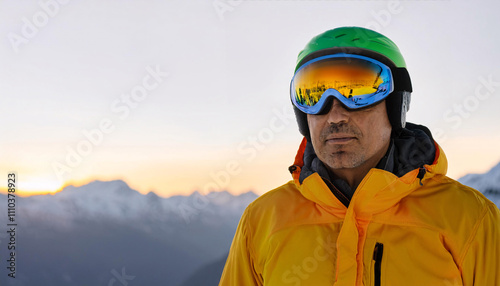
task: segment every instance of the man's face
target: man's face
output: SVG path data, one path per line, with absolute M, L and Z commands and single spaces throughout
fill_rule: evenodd
M 333 171 L 337 169 L 348 169 L 366 166 L 370 166 L 374 167 L 385 154 L 390 143 L 391 127 L 386 110 L 386 105 L 384 101 L 373 106 L 360 110 L 354 111 L 346 110 L 337 99 L 334 99 L 331 109 L 327 114 L 319 115 L 307 115 L 310 133 L 313 146 L 318 158 Z

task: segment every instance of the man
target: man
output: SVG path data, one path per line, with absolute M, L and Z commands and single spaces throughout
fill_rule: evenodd
M 293 178 L 290 182 L 261 196 L 248 206 L 241 219 L 219 285 L 226 286 L 265 285 L 451 285 L 500 285 L 500 213 L 497 207 L 477 191 L 446 177 L 447 161 L 443 151 L 426 127 L 405 122 L 405 114 L 408 109 L 412 87 L 403 57 L 395 44 L 385 36 L 367 29 L 355 27 L 343 27 L 325 32 L 312 39 L 298 57 L 296 71 L 291 83 L 291 96 L 300 132 L 305 136 L 294 163 L 290 168 Z

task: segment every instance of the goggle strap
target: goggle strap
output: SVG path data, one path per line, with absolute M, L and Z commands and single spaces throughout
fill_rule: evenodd
M 303 58 L 297 66 L 297 69 L 305 63 L 311 60 L 319 57 L 337 54 L 346 54 L 357 55 L 367 57 L 378 61 L 386 65 L 391 68 L 391 70 L 395 67 L 393 63 L 379 53 L 369 50 L 357 47 L 333 47 L 331 48 L 323 49 L 310 54 Z

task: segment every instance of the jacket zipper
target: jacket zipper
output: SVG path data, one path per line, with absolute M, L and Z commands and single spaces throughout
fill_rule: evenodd
M 374 285 L 377 286 L 381 286 L 381 265 L 383 253 L 383 244 L 377 242 L 375 246 L 374 252 L 373 255 L 373 260 L 375 261 L 374 270 Z

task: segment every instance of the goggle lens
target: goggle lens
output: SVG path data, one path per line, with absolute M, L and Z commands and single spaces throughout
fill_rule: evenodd
M 393 82 L 390 68 L 383 64 L 375 60 L 363 56 L 343 54 L 336 54 L 334 55 L 326 56 L 315 59 L 305 64 L 295 73 L 291 86 L 291 94 L 293 103 L 300 109 L 305 112 L 311 114 L 316 114 L 320 112 L 327 97 L 333 96 L 340 100 L 347 108 L 361 108 L 375 103 L 383 99 L 393 91 Z

